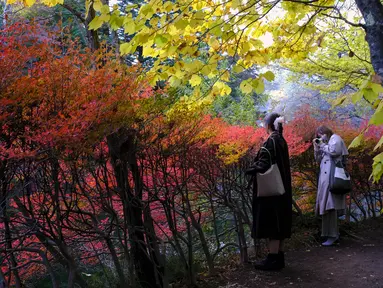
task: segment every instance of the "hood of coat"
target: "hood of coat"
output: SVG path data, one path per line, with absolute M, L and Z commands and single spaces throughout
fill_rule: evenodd
M 342 156 L 346 156 L 349 155 L 348 149 L 347 148 L 343 140 L 339 135 L 335 134 L 333 134 L 330 138 L 328 143 L 330 144 L 333 143 L 337 143 L 335 142 L 341 143 L 342 149 Z

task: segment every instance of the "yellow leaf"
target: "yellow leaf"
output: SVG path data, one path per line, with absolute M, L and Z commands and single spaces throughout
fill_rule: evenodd
M 110 11 L 110 9 L 108 5 L 102 5 L 101 9 L 100 10 L 101 14 L 108 14 Z
M 24 2 L 26 5 L 27 6 L 32 6 L 35 2 L 35 0 L 24 0 Z
M 242 45 L 242 53 L 244 54 L 248 52 L 251 48 L 250 44 L 248 43 L 250 42 L 243 42 Z
M 194 74 L 189 81 L 190 85 L 193 87 L 200 85 L 201 81 L 202 81 L 201 77 L 195 74 Z
M 139 13 L 144 16 L 145 16 L 146 19 L 150 19 L 153 15 L 154 13 L 153 6 L 150 4 L 146 4 L 142 6 L 141 7 Z
M 362 91 L 358 91 L 352 95 L 352 101 L 354 104 L 361 100 L 363 96 Z
M 242 1 L 240 0 L 232 0 L 231 3 L 231 7 L 234 9 L 238 8 L 240 5 L 241 7 Z
M 383 152 L 379 154 L 373 158 L 374 162 L 383 162 Z
M 238 73 L 240 73 L 244 71 L 244 68 L 241 66 L 237 64 L 237 66 L 236 64 L 233 68 L 233 72 Z
M 263 93 L 265 88 L 264 85 L 264 83 L 262 79 L 254 79 L 252 82 L 256 93 L 259 94 Z
M 121 55 L 124 55 L 132 53 L 132 47 L 131 43 L 124 43 L 120 45 L 120 51 Z
M 343 104 L 344 101 L 346 100 L 347 96 L 345 95 L 342 96 L 337 98 L 334 102 L 332 108 L 333 106 L 333 108 Z
M 177 77 L 173 75 L 173 76 L 170 77 L 169 82 L 170 86 L 172 87 L 176 87 L 180 85 L 181 84 L 181 80 L 177 78 Z
M 270 82 L 273 81 L 274 81 L 275 77 L 274 73 L 270 71 L 267 71 L 267 72 L 263 74 L 263 76 L 266 80 Z
M 244 94 L 248 94 L 252 92 L 253 88 L 249 80 L 243 80 L 240 85 L 240 89 Z
M 89 30 L 96 30 L 100 28 L 103 24 L 104 22 L 100 16 L 96 16 L 89 24 L 89 27 L 88 25 Z
M 158 34 L 157 34 L 154 39 L 154 43 L 159 47 L 163 47 L 168 41 L 168 40 L 164 35 Z
M 93 4 L 93 8 L 97 11 L 100 12 L 103 5 L 101 1 L 99 0 L 94 0 Z
M 189 24 L 188 20 L 180 18 L 179 20 L 174 23 L 175 27 L 180 30 L 182 30 L 186 28 Z
M 46 5 L 52 7 L 58 4 L 62 4 L 65 2 L 62 0 L 43 0 L 42 2 Z
M 143 49 L 143 56 L 146 57 L 156 57 L 158 55 L 158 51 L 149 46 L 144 46 Z
M 113 28 L 111 29 L 115 31 L 117 30 L 122 26 L 123 22 L 123 17 L 121 17 L 118 15 L 112 14 L 110 17 L 109 23 L 111 28 Z
M 218 40 L 214 37 L 211 37 L 208 43 L 210 47 L 214 49 L 214 50 L 218 50 L 220 48 L 220 44 Z
M 349 146 L 349 149 L 356 148 L 360 146 L 363 140 L 363 134 L 361 134 L 357 136 L 352 142 Z
M 138 4 L 129 4 L 131 5 L 127 5 L 125 9 L 125 11 L 129 12 L 130 10 L 138 8 Z
M 383 110 L 376 110 L 372 117 L 370 119 L 369 123 L 373 125 L 379 125 L 383 124 Z
M 227 71 L 225 71 L 220 78 L 221 78 L 221 80 L 228 82 L 230 79 L 230 73 Z
M 371 83 L 370 85 L 372 89 L 376 94 L 383 93 L 383 86 L 379 84 L 375 83 Z
M 365 98 L 370 102 L 371 102 L 375 101 L 378 97 L 378 93 L 375 93 L 373 89 L 369 88 L 364 88 L 362 91 Z
M 132 20 L 131 22 L 127 22 L 124 26 L 124 30 L 125 34 L 130 35 L 134 34 L 136 32 L 135 28 L 136 28 L 135 24 Z
M 169 13 L 170 12 L 173 10 L 173 6 L 174 4 L 172 2 L 168 1 L 163 5 L 163 7 L 165 10 L 165 11 Z
M 373 177 L 374 181 L 374 182 L 378 182 L 380 180 L 383 173 L 383 152 L 374 157 L 373 168 L 372 174 L 371 174 L 370 178 Z
M 217 88 L 218 92 L 221 96 L 228 95 L 230 94 L 232 90 L 231 89 L 228 85 L 220 81 L 217 81 L 214 85 L 215 88 Z
M 380 148 L 383 144 L 383 136 L 382 136 L 379 141 L 374 148 L 374 152 L 375 151 Z

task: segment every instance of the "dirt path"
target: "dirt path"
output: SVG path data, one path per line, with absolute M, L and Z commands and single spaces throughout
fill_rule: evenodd
M 220 284 L 219 288 L 283 287 L 332 288 L 346 287 L 365 288 L 383 288 L 383 221 L 377 221 L 372 223 L 374 224 L 363 228 L 363 231 L 357 231 L 358 239 L 350 237 L 344 237 L 340 246 L 327 248 L 318 246 L 303 250 L 293 251 L 286 252 L 286 263 L 287 267 L 281 272 L 262 272 L 254 270 L 251 265 L 237 269 L 226 276 L 227 281 L 224 285 Z

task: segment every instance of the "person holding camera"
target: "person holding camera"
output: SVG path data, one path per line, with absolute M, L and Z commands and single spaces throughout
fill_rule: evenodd
M 316 131 L 316 139 L 313 140 L 315 156 L 316 161 L 320 164 L 320 170 L 318 182 L 318 189 L 316 201 L 316 214 L 322 216 L 322 231 L 321 236 L 327 239 L 321 244 L 324 246 L 331 246 L 338 242 L 339 238 L 338 217 L 339 216 L 344 214 L 346 206 L 345 195 L 338 195 L 330 192 L 330 186 L 332 166 L 338 161 L 340 161 L 344 164 L 345 157 L 349 154 L 346 146 L 342 138 L 338 135 L 333 133 L 331 129 L 325 126 L 319 126 Z
M 290 238 L 291 234 L 292 216 L 292 191 L 290 165 L 288 147 L 283 135 L 283 126 L 284 118 L 275 112 L 266 117 L 265 121 L 265 125 L 269 133 L 269 137 L 259 151 L 252 166 L 246 171 L 246 175 L 252 175 L 253 193 L 253 218 L 252 237 L 256 239 L 269 239 L 269 253 L 265 260 L 255 263 L 255 268 L 262 270 L 278 270 L 285 267 L 284 250 L 284 239 Z

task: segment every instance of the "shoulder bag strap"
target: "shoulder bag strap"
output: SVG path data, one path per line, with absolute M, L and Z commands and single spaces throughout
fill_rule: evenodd
M 271 154 L 267 148 L 263 147 L 261 147 L 261 151 L 262 149 L 266 150 L 270 157 L 270 163 L 272 166 L 272 158 Z

